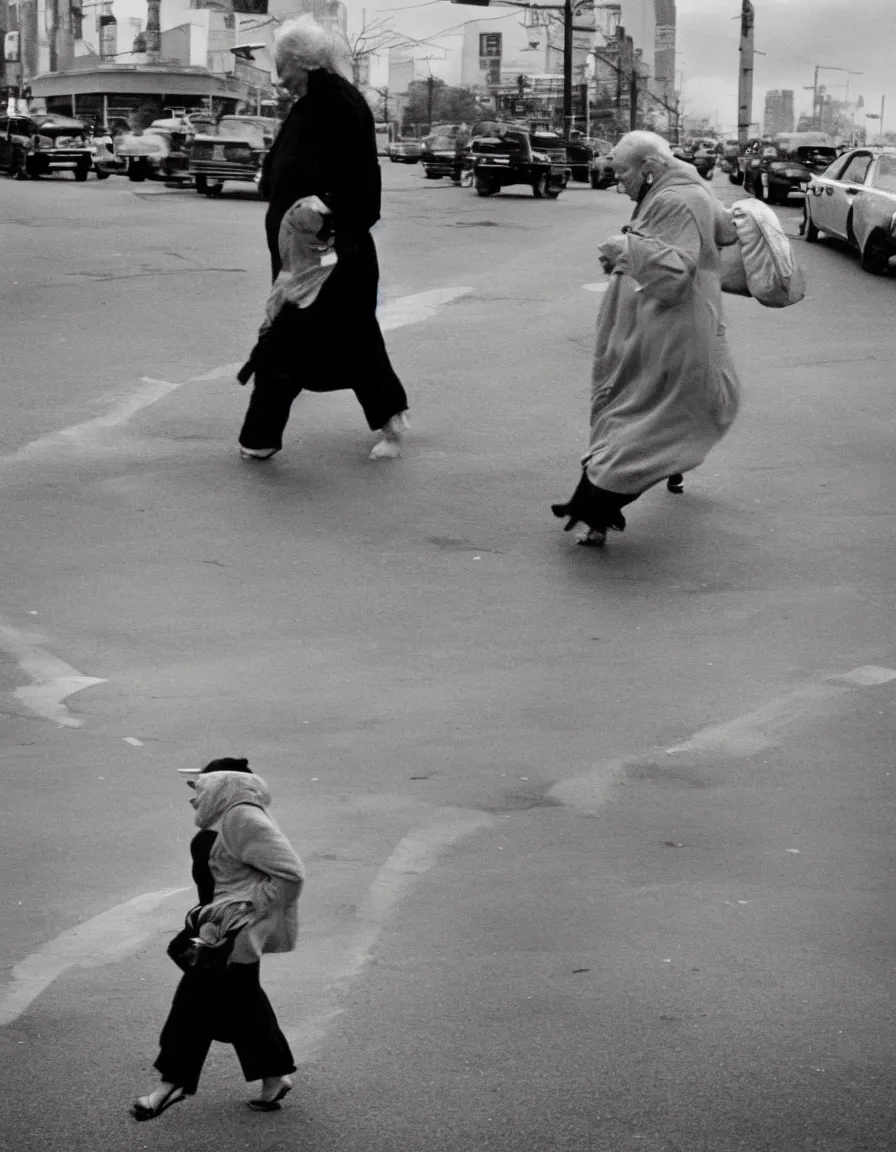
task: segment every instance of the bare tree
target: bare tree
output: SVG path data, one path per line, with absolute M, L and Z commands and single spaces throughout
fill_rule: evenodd
M 365 17 L 360 31 L 350 34 L 346 37 L 351 63 L 353 84 L 357 87 L 362 86 L 362 78 L 371 58 L 396 47 L 408 46 L 417 43 L 392 29 L 390 20 L 377 18 L 368 22 Z

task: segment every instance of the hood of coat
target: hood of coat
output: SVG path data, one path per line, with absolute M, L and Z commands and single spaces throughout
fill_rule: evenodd
M 242 772 L 223 771 L 200 774 L 195 781 L 195 824 L 202 829 L 208 829 L 216 825 L 230 808 L 239 804 L 250 803 L 267 809 L 271 802 L 271 795 L 264 781 L 258 775 Z

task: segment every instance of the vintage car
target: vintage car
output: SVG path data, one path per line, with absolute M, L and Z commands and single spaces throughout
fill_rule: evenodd
M 184 183 L 190 180 L 188 149 L 189 128 L 181 120 L 154 120 L 149 127 L 119 135 L 114 144 L 115 156 L 125 163 L 128 179 L 133 182 L 142 182 L 149 178 L 169 182 Z
M 605 189 L 617 184 L 615 173 L 609 158 L 613 148 L 612 144 L 607 143 L 592 159 L 589 176 L 592 189 Z
M 437 179 L 443 177 L 451 177 L 455 183 L 460 183 L 464 168 L 464 163 L 469 143 L 469 134 L 460 132 L 451 135 L 437 132 L 423 139 L 422 145 L 421 162 L 423 166 L 425 177 L 429 179 Z
M 602 149 L 605 143 L 604 141 L 588 139 L 582 136 L 572 136 L 566 140 L 567 157 L 572 179 L 579 182 L 588 183 L 590 179 L 590 173 L 592 160 Z
M 18 179 L 34 178 L 60 171 L 71 171 L 77 181 L 86 181 L 93 166 L 93 155 L 88 127 L 80 120 L 56 114 L 31 115 L 3 114 L 0 118 L 0 169 Z
M 738 172 L 738 158 L 740 154 L 740 146 L 736 140 L 725 140 L 722 150 L 719 164 L 721 171 L 729 176 L 729 180 L 733 183 L 739 183 L 734 178 L 734 174 Z
M 844 240 L 858 248 L 863 269 L 874 275 L 883 275 L 889 270 L 891 260 L 896 254 L 896 149 L 857 148 L 836 159 L 824 172 L 811 177 L 806 200 L 806 241 L 815 242 L 820 232 Z
M 813 174 L 824 170 L 835 158 L 837 153 L 833 141 L 825 133 L 799 133 L 781 134 L 768 141 L 755 141 L 750 144 L 741 158 L 744 189 L 759 199 L 774 204 L 784 204 L 791 194 L 804 193 Z
M 570 175 L 563 138 L 553 133 L 528 131 L 525 127 L 514 125 L 493 125 L 493 134 L 473 138 L 470 146 L 474 187 L 479 196 L 488 197 L 511 185 L 524 184 L 531 187 L 536 198 L 556 199 L 567 186 Z
M 415 164 L 420 160 L 423 153 L 423 144 L 421 140 L 400 140 L 391 142 L 387 145 L 386 154 L 393 163 Z
M 197 192 L 211 197 L 221 195 L 225 181 L 239 181 L 260 184 L 263 159 L 271 147 L 279 127 L 279 122 L 274 118 L 255 116 L 233 115 L 221 117 L 213 133 L 197 133 L 193 138 L 190 149 L 189 172 L 194 178 Z

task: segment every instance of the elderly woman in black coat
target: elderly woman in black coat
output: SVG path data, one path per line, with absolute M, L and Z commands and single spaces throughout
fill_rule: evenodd
M 282 269 L 280 231 L 284 216 L 298 201 L 315 195 L 329 209 L 321 235 L 321 255 L 333 268 L 311 304 L 284 303 L 262 333 L 239 377 L 244 384 L 254 373 L 254 389 L 239 440 L 242 456 L 265 460 L 279 451 L 292 402 L 301 391 L 354 390 L 371 428 L 381 432 L 370 458 L 399 456 L 407 406 L 406 394 L 390 363 L 376 316 L 379 271 L 375 246 L 369 231 L 380 217 L 381 180 L 372 115 L 362 95 L 340 73 L 335 40 L 308 15 L 283 24 L 275 36 L 273 54 L 281 85 L 297 98 L 265 161 L 260 189 L 269 203 L 265 228 L 275 281 Z

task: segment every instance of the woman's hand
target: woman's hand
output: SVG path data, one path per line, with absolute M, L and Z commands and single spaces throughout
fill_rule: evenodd
M 616 235 L 609 238 L 599 245 L 598 252 L 602 269 L 608 275 L 612 273 L 627 248 L 627 241 L 625 235 Z

